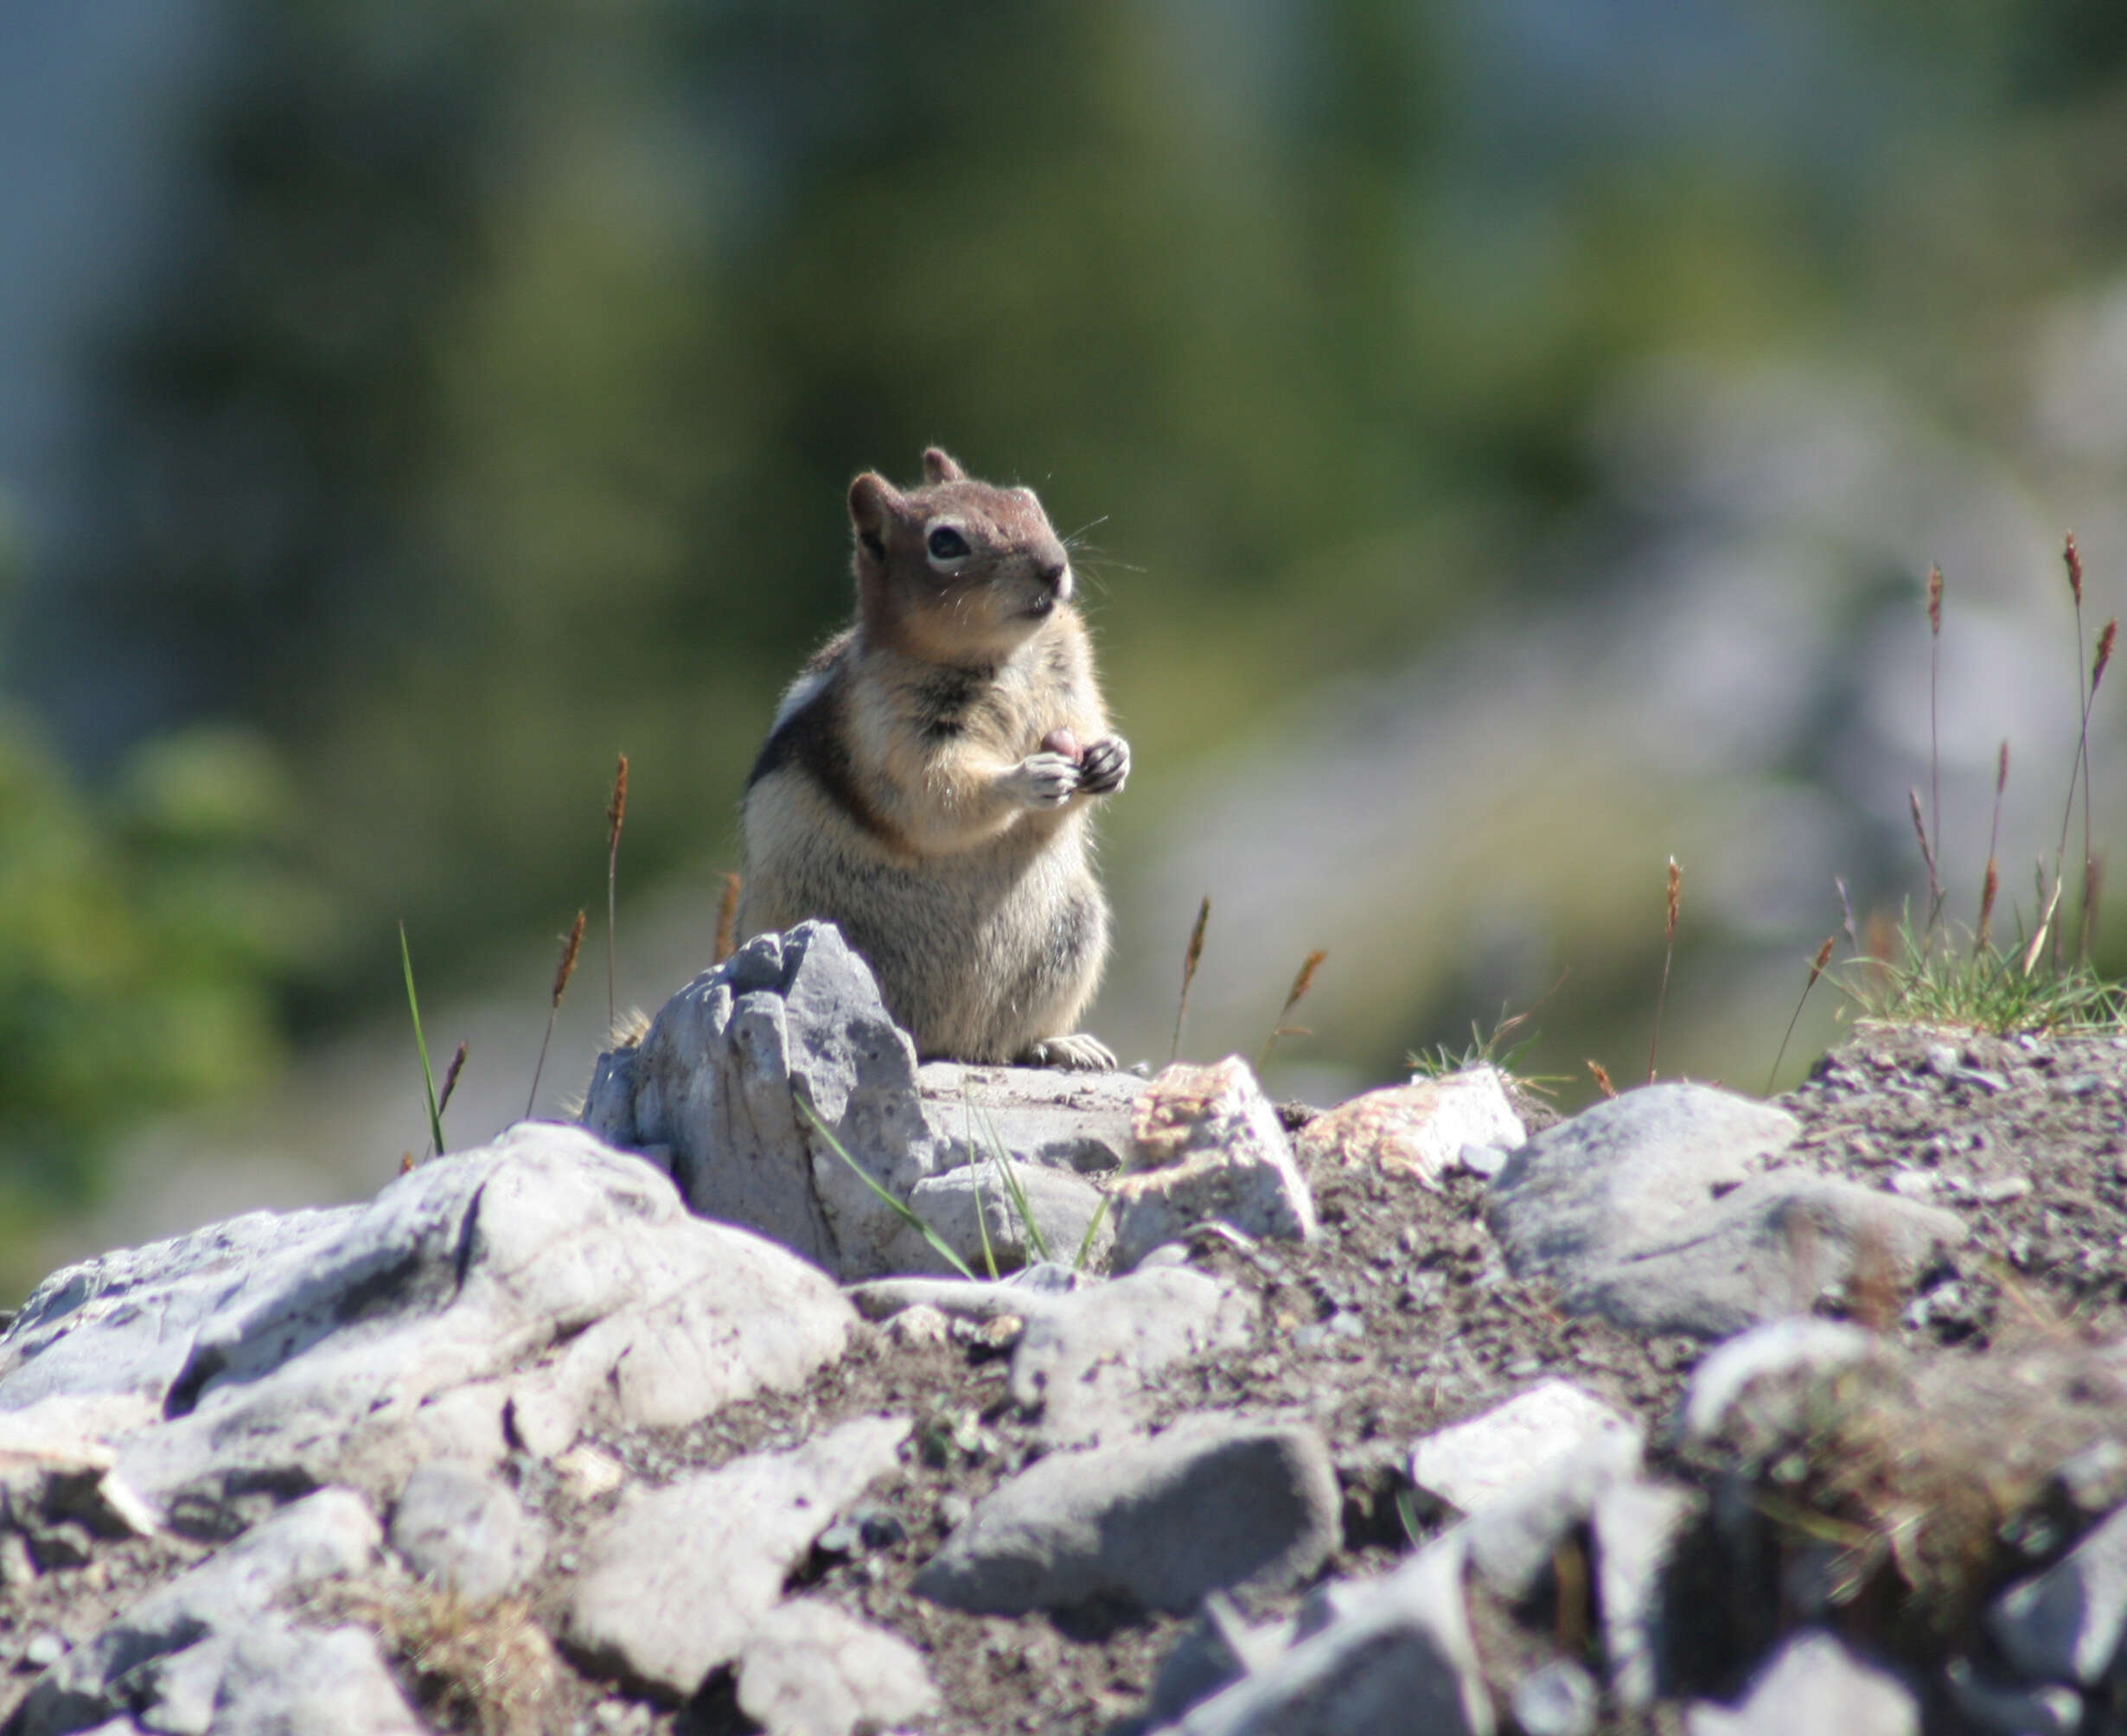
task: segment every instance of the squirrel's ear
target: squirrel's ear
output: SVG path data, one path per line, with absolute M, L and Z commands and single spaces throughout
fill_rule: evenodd
M 848 502 L 853 527 L 860 543 L 876 558 L 885 558 L 885 534 L 888 522 L 902 499 L 891 485 L 876 473 L 865 472 L 855 478 L 849 488 Z
M 966 473 L 957 462 L 942 449 L 935 446 L 926 450 L 923 455 L 923 466 L 926 482 L 932 485 L 966 480 Z

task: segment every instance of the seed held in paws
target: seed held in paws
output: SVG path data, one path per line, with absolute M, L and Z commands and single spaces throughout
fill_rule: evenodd
M 1059 754 L 1076 763 L 1083 762 L 1084 751 L 1069 728 L 1060 726 L 1051 731 L 1043 737 L 1040 744 L 1043 750 Z

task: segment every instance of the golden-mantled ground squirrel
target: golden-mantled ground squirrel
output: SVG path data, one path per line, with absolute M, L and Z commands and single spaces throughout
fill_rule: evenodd
M 1130 766 L 1127 744 L 1110 732 L 1095 681 L 1088 634 L 1075 608 L 1070 557 L 1032 491 L 974 481 L 942 450 L 924 452 L 924 484 L 903 492 L 870 472 L 851 483 L 857 619 L 811 658 L 784 696 L 742 805 L 745 876 L 738 924 L 742 939 L 814 917 L 832 920 L 874 970 L 886 1006 L 924 1056 L 1077 1068 L 1113 1067 L 1110 1050 L 1073 1027 L 1097 986 L 1108 943 L 1108 911 L 1090 865 L 1089 801 L 1121 790 Z

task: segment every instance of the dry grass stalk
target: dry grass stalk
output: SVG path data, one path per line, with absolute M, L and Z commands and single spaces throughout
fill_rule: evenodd
M 629 757 L 623 752 L 618 757 L 613 790 L 607 813 L 609 829 L 608 927 L 609 1027 L 616 1022 L 616 881 L 617 850 L 624 821 L 629 778 Z
M 1999 884 L 1998 864 L 1990 853 L 1986 865 L 1974 950 L 1975 958 L 1982 956 L 1990 949 L 1991 920 L 1998 893 Z
M 2104 862 L 2101 855 L 2093 855 L 2085 861 L 2080 932 L 2079 939 L 2079 956 L 2086 961 L 2091 949 L 2095 944 L 2101 893 Z
M 1852 956 L 1862 957 L 1862 949 L 1847 886 L 1843 877 L 1835 877 L 1835 884 L 1842 910 L 1842 929 L 1848 941 Z
M 2029 977 L 2046 947 L 2060 898 L 2063 883 L 2056 879 L 2047 900 L 2037 928 L 2021 962 L 2022 974 Z
M 722 965 L 735 949 L 737 915 L 741 886 L 741 876 L 736 871 L 725 874 L 714 938 L 712 965 Z
M 1647 1075 L 1649 1084 L 1655 1082 L 1657 1053 L 1667 986 L 1673 959 L 1674 942 L 1680 913 L 1681 868 L 1673 854 L 1667 861 L 1665 913 L 1665 950 L 1650 1044 Z
M 1276 1041 L 1282 1037 L 1295 1035 L 1313 1035 L 1306 1028 L 1287 1024 L 1285 1021 L 1311 988 L 1316 971 L 1328 956 L 1326 949 L 1315 949 L 1307 955 L 1295 977 L 1280 1013 L 1259 1056 L 1256 1065 L 1259 1074 L 1267 1064 Z
M 1615 1098 L 1618 1094 L 1606 1069 L 1600 1062 L 1589 1058 L 1585 1063 L 1603 1096 L 1606 1098 Z
M 1203 898 L 1185 952 L 1182 982 L 1170 1060 L 1178 1058 L 1185 1026 L 1191 986 L 1201 959 L 1211 904 L 1208 892 Z
M 563 995 L 576 967 L 578 954 L 586 924 L 586 912 L 579 909 L 564 945 L 550 993 L 550 1014 L 527 1100 L 526 1119 L 531 1118 L 536 1100 L 538 1088 Z
M 1975 958 L 1985 954 L 1990 946 L 1990 920 L 1999 890 L 1997 852 L 2000 816 L 2009 765 L 2009 745 L 2005 738 L 1999 746 L 1996 785 L 1993 802 L 1986 870 L 1977 929 L 1975 937 Z
M 2092 930 L 2093 891 L 2097 871 L 2093 866 L 2092 833 L 2092 815 L 2090 782 L 2089 724 L 2096 697 L 2116 642 L 2118 626 L 2117 618 L 2108 619 L 2098 637 L 2082 713 L 2079 739 L 2085 824 L 2084 902 L 2079 924 L 2079 957 L 2087 960 Z
M 469 1044 L 463 1039 L 457 1046 L 453 1057 L 447 1069 L 438 1102 L 438 1110 L 439 1116 L 446 1111 L 468 1055 Z
M 1935 852 L 1926 825 L 1918 789 L 1909 789 L 1909 801 L 1912 820 L 1928 874 L 1930 911 L 1928 927 L 1932 929 L 1945 896 L 1939 883 Z
M 1803 991 L 1779 1045 L 1766 1089 L 1766 1095 L 1771 1095 L 1784 1055 L 1810 993 L 1830 962 L 1835 946 L 1836 936 L 1827 935 L 1816 954 Z
M 2083 616 L 2084 587 L 2082 563 L 2073 532 L 2064 537 L 2064 559 L 2073 598 L 2076 631 L 2079 713 L 2083 720 L 2075 758 L 2071 769 L 2070 786 L 2055 861 L 2065 865 L 2066 847 L 2079 780 L 2085 793 L 2087 856 L 2088 801 L 2086 773 L 2087 724 L 2092 692 L 2085 684 L 2084 663 L 2085 642 Z

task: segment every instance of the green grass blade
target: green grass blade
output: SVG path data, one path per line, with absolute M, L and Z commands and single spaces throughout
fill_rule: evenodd
M 1000 1274 L 993 1248 L 987 1233 L 980 1182 L 980 1163 L 970 1165 L 970 1170 L 976 1219 L 985 1267 L 992 1281 L 997 1280 Z
M 401 945 L 402 962 L 412 1022 L 424 1078 L 426 1103 L 435 1152 L 440 1156 L 444 1149 L 442 1125 L 429 1055 L 423 1034 L 407 940 L 402 920 L 399 930 Z
M 1085 1270 L 1092 1251 L 1098 1231 L 1107 1215 L 1113 1197 L 1103 1193 L 1099 1207 L 1088 1225 L 1072 1263 L 1072 1271 L 1082 1272 Z
M 1009 1155 L 987 1110 L 983 1115 L 985 1131 L 1003 1177 L 1009 1200 L 1024 1229 L 1028 1248 L 1043 1262 L 1050 1261 L 1052 1257 Z
M 980 1184 L 980 1163 L 974 1158 L 973 1112 L 972 1101 L 963 1084 L 964 1142 L 970 1156 L 969 1166 L 978 1231 L 981 1244 L 985 1265 L 992 1280 L 995 1281 L 1000 1276 L 993 1250 L 987 1230 L 987 1221 Z
M 974 1273 L 921 1216 L 883 1186 L 849 1152 L 828 1128 L 810 1103 L 802 1096 L 796 1096 L 797 1106 L 830 1146 L 830 1148 L 897 1217 L 912 1229 L 960 1274 L 971 1281 L 979 1281 Z

